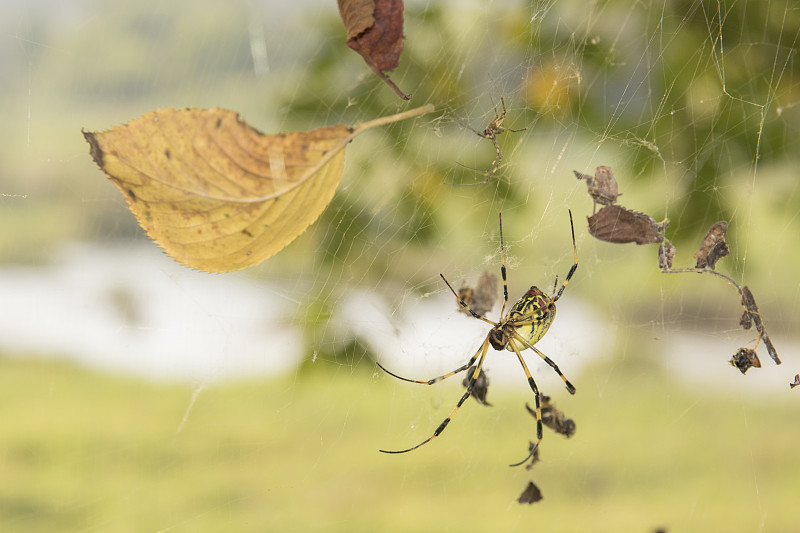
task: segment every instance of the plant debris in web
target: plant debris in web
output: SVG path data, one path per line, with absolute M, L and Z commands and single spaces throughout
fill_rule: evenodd
M 543 496 L 540 490 L 533 482 L 529 482 L 525 489 L 517 500 L 521 504 L 532 504 L 542 500 Z
M 595 238 L 607 242 L 620 244 L 633 242 L 639 245 L 659 243 L 664 241 L 663 233 L 668 225 L 668 219 L 658 223 L 647 214 L 628 209 L 622 206 L 614 205 L 604 207 L 588 218 L 589 231 Z
M 693 256 L 697 259 L 696 268 L 706 268 L 715 269 L 716 262 L 723 257 L 728 256 L 730 252 L 725 239 L 728 225 L 726 221 L 721 221 L 714 224 L 708 231 L 701 245 L 699 251 Z
M 573 436 L 576 430 L 576 425 L 573 419 L 567 418 L 562 411 L 558 410 L 551 401 L 550 396 L 541 395 L 541 417 L 543 425 L 549 428 L 555 432 L 563 435 L 568 438 Z M 531 415 L 535 417 L 536 415 L 535 409 L 533 409 L 526 403 L 526 408 Z
M 671 269 L 673 264 L 674 257 L 676 252 L 676 248 L 673 244 L 669 242 L 665 242 L 660 245 L 659 250 L 659 267 L 662 271 Z
M 795 387 L 800 386 L 800 374 L 796 374 L 794 377 L 794 381 L 789 383 L 790 387 L 790 389 L 794 389 Z
M 492 310 L 497 296 L 497 292 L 498 280 L 496 275 L 484 270 L 478 281 L 477 285 L 474 289 L 466 284 L 459 289 L 458 297 L 472 309 L 476 313 L 482 316 Z M 467 315 L 471 315 L 463 306 L 459 305 L 457 310 Z
M 763 341 L 770 356 L 776 364 L 780 365 L 781 361 L 773 344 L 765 328 L 761 314 L 749 287 L 740 285 L 728 275 L 716 271 L 715 267 L 718 260 L 730 254 L 728 246 L 725 240 L 728 224 L 723 220 L 712 225 L 704 237 L 699 250 L 694 256 L 697 262 L 695 268 L 684 268 L 672 269 L 672 263 L 675 253 L 675 246 L 669 243 L 662 244 L 659 248 L 659 263 L 662 273 L 696 273 L 713 275 L 721 278 L 737 290 L 741 298 L 740 302 L 744 310 L 738 324 L 745 330 L 750 330 L 754 323 L 758 332 L 757 346 L 759 342 Z M 729 362 L 744 374 L 749 368 L 761 366 L 754 348 L 741 348 Z
M 489 380 L 482 368 L 477 377 L 472 390 L 472 397 L 479 403 L 486 406 L 492 406 L 486 399 L 486 397 L 488 392 Z M 465 378 L 462 380 L 462 384 L 465 388 L 469 386 L 469 382 L 474 373 L 476 366 L 474 365 L 467 370 Z
M 761 363 L 756 353 L 752 348 L 741 347 L 731 359 L 730 364 L 738 369 L 743 375 L 751 368 L 761 368 Z
M 608 206 L 613 205 L 621 194 L 618 191 L 618 185 L 613 175 L 611 168 L 607 166 L 598 166 L 595 170 L 594 176 L 583 174 L 575 170 L 573 172 L 578 180 L 583 180 L 586 182 L 588 193 L 594 201 L 593 210 L 595 214 L 597 204 Z
M 338 0 L 339 11 L 347 32 L 347 46 L 361 55 L 364 60 L 373 72 L 392 88 L 399 97 L 405 100 L 411 100 L 411 95 L 403 92 L 384 72 L 397 69 L 403 48 L 403 0 Z
M 748 286 L 742 286 L 740 290 L 742 299 L 742 304 L 745 309 L 744 314 L 740 320 L 740 324 L 745 329 L 749 329 L 751 323 L 755 323 L 760 338 L 764 343 L 770 356 L 776 364 L 782 364 L 769 336 L 768 335 L 764 326 L 761 315 L 756 304 L 752 293 Z M 748 315 L 746 319 L 744 315 Z

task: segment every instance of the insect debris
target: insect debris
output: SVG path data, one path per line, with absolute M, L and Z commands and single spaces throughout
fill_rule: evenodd
M 730 360 L 730 364 L 738 369 L 743 375 L 751 368 L 761 368 L 761 363 L 756 353 L 753 349 L 742 347 L 733 356 Z
M 673 264 L 674 257 L 676 252 L 676 248 L 673 244 L 669 242 L 664 242 L 659 247 L 659 268 L 663 271 L 671 269 Z
M 492 310 L 497 296 L 497 288 L 498 280 L 497 276 L 485 270 L 479 278 L 476 287 L 473 288 L 465 284 L 459 289 L 458 296 L 461 300 L 468 304 L 470 308 L 478 314 L 483 315 Z M 466 309 L 459 304 L 458 311 L 470 316 L 470 314 Z
M 728 224 L 724 221 L 720 221 L 711 226 L 702 242 L 699 251 L 693 255 L 697 259 L 696 268 L 709 268 L 713 270 L 717 261 L 723 257 L 728 256 L 730 252 L 725 240 Z
M 479 372 L 472 389 L 472 395 L 478 403 L 487 406 L 492 406 L 486 399 L 486 397 L 488 390 L 489 380 L 482 368 Z M 468 389 L 470 381 L 473 376 L 477 366 L 472 365 L 467 371 L 465 377 L 462 381 L 462 385 Z
M 595 213 L 597 204 L 608 206 L 613 205 L 621 194 L 618 191 L 618 185 L 616 180 L 610 167 L 605 166 L 596 167 L 594 176 L 583 174 L 575 170 L 572 171 L 578 180 L 583 180 L 586 182 L 588 193 L 593 198 L 593 214 Z
M 800 386 L 800 374 L 796 374 L 794 377 L 794 381 L 789 384 L 790 385 L 790 389 L 794 389 L 795 387 Z
M 573 419 L 566 418 L 563 412 L 557 409 L 551 401 L 550 396 L 542 395 L 541 400 L 541 413 L 542 423 L 555 432 L 563 435 L 568 438 L 574 435 L 576 429 L 576 425 Z M 536 416 L 536 412 L 526 403 L 525 407 L 531 415 Z

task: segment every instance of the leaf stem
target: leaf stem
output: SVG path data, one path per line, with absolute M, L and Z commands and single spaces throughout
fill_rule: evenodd
M 433 112 L 435 108 L 433 104 L 429 103 L 428 104 L 396 114 L 382 117 L 362 123 L 354 127 L 353 133 L 350 135 L 353 137 L 367 130 L 377 127 L 396 122 L 419 116 Z

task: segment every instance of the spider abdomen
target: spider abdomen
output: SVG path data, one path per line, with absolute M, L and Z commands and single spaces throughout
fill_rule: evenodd
M 552 298 L 533 285 L 514 305 L 510 310 L 508 324 L 513 326 L 518 334 L 522 337 L 531 345 L 535 345 L 547 332 L 554 319 L 556 310 L 555 304 Z M 510 351 L 515 351 L 510 341 L 505 348 Z M 517 348 L 521 350 L 527 349 L 524 345 Z

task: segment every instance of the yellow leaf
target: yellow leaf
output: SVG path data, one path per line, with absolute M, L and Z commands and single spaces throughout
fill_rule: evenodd
M 124 125 L 99 133 L 83 131 L 93 159 L 124 194 L 129 207 L 149 236 L 173 258 L 195 269 L 212 272 L 222 272 L 241 269 L 257 264 L 278 252 L 306 230 L 319 216 L 331 200 L 341 177 L 344 163 L 344 148 L 356 135 L 371 128 L 432 112 L 433 106 L 429 104 L 406 112 L 374 120 L 353 128 L 341 125 L 300 132 L 266 135 L 249 126 L 234 112 L 222 109 L 172 109 L 150 112 Z

